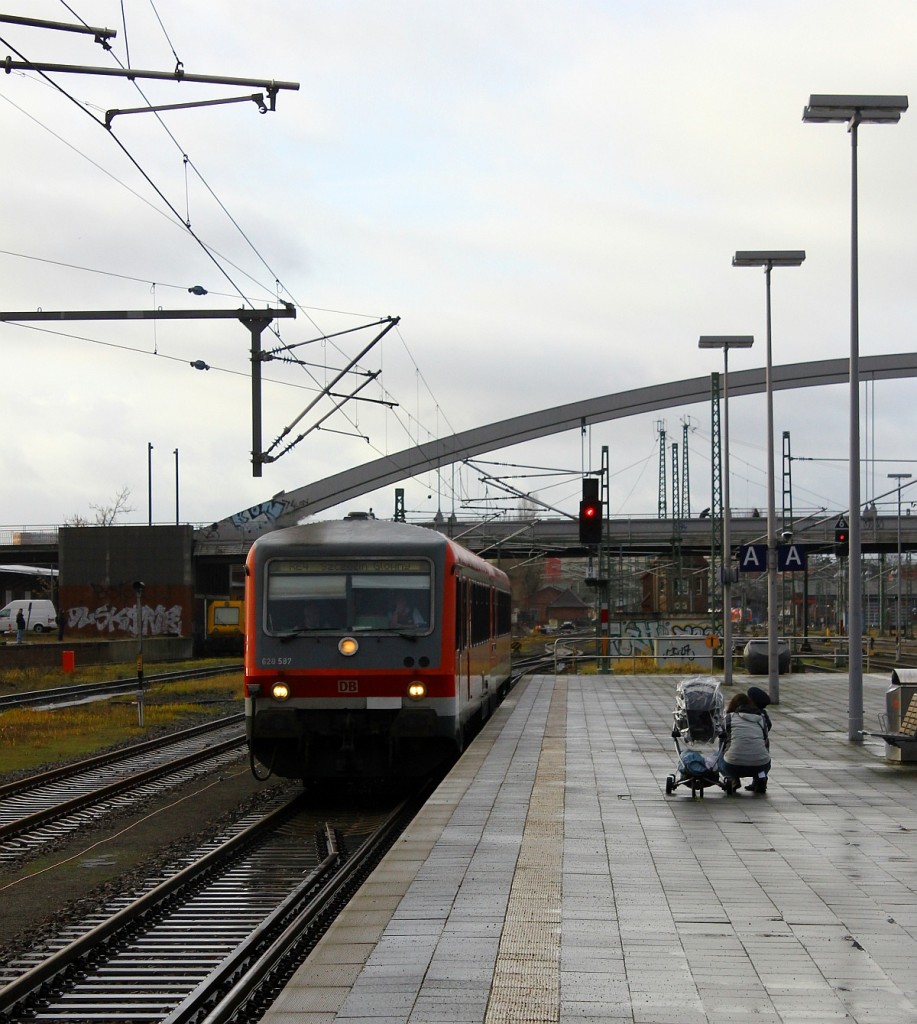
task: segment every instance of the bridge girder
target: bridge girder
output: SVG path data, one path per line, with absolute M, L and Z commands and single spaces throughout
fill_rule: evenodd
M 703 403 L 710 399 L 710 374 L 685 380 L 664 383 L 583 400 L 506 419 L 433 440 L 351 468 L 291 491 L 281 492 L 257 506 L 238 512 L 196 533 L 201 541 L 251 539 L 259 534 L 290 525 L 343 502 L 420 473 L 433 471 L 470 457 L 591 424 L 634 416 L 672 407 Z M 775 391 L 846 383 L 849 379 L 849 360 L 844 358 L 786 364 L 772 368 L 772 387 Z M 862 382 L 917 377 L 917 352 L 860 357 L 859 375 Z M 730 399 L 765 392 L 765 368 L 756 368 L 730 372 Z

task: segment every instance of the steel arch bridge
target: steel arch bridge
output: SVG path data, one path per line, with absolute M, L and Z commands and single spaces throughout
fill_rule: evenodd
M 261 533 L 288 526 L 343 502 L 420 473 L 432 471 L 476 455 L 593 424 L 710 400 L 711 379 L 709 375 L 645 387 L 580 401 L 521 415 L 439 438 L 356 466 L 289 492 L 281 492 L 261 504 L 236 513 L 197 532 L 199 541 L 208 542 L 252 538 Z M 848 358 L 793 363 L 772 367 L 772 389 L 777 391 L 845 383 L 850 379 Z M 861 382 L 916 377 L 917 373 L 917 352 L 860 357 L 859 372 Z M 765 392 L 765 368 L 729 372 L 729 398 Z

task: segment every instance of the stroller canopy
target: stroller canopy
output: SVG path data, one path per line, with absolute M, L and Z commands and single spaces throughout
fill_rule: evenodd
M 687 745 L 708 744 L 715 742 L 721 730 L 722 725 L 724 701 L 718 678 L 710 676 L 699 676 L 683 679 L 677 686 L 674 712 L 675 730 L 680 734 L 682 742 Z

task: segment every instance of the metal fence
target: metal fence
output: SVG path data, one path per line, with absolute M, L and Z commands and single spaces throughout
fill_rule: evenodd
M 559 636 L 544 645 L 553 658 L 555 672 L 571 670 L 575 673 L 581 665 L 596 663 L 600 672 L 628 671 L 635 675 L 638 661 L 653 660 L 657 669 L 668 667 L 705 674 L 722 671 L 724 653 L 716 648 L 717 639 L 711 635 L 687 634 L 680 633 L 648 637 L 594 636 L 587 637 Z M 842 669 L 847 667 L 849 652 L 849 636 L 812 636 L 781 636 L 790 648 L 791 671 L 803 661 L 822 662 L 829 668 Z M 745 644 L 750 640 L 763 641 L 761 637 L 739 637 L 734 640 L 733 663 L 740 672 L 743 668 Z M 863 639 L 864 671 L 870 671 L 871 661 L 876 652 L 870 638 Z M 706 649 L 706 653 L 699 653 L 701 643 Z

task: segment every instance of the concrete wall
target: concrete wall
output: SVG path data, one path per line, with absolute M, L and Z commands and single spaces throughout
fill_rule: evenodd
M 144 584 L 140 610 L 141 626 L 144 637 L 191 636 L 193 629 L 193 587 L 192 552 L 193 530 L 190 526 L 165 526 L 143 527 L 114 526 L 110 527 L 64 527 L 59 532 L 60 569 L 59 586 L 59 616 L 63 616 L 65 636 L 83 639 L 112 639 L 137 636 L 137 595 L 134 584 L 138 580 Z

